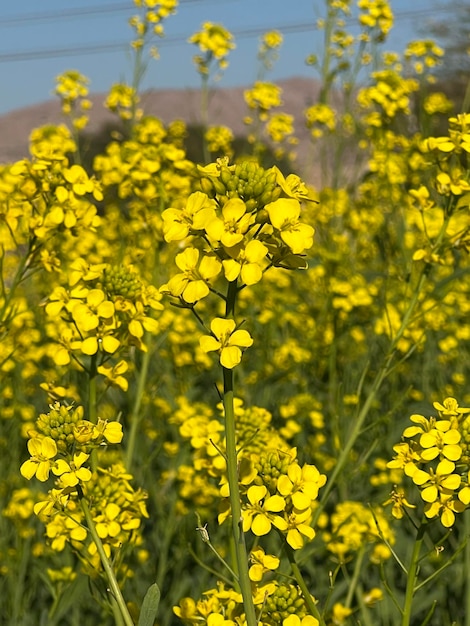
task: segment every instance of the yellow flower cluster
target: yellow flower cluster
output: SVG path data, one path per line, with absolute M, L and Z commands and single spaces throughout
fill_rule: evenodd
M 257 537 L 267 535 L 273 527 L 285 535 L 287 543 L 295 550 L 302 548 L 306 540 L 312 541 L 316 533 L 310 524 L 319 489 L 326 483 L 326 476 L 320 473 L 315 466 L 306 464 L 301 467 L 296 458 L 297 451 L 293 449 L 282 453 L 272 451 L 261 455 L 258 464 L 257 475 L 253 477 L 251 485 L 247 488 L 242 506 L 243 512 L 243 528 L 245 532 L 249 530 Z M 227 517 L 227 511 L 219 516 L 219 523 Z
M 166 18 L 175 13 L 178 6 L 178 0 L 134 0 L 134 5 L 141 10 L 141 14 L 130 18 L 129 23 L 135 34 L 135 38 L 131 45 L 137 50 L 141 49 L 150 38 L 154 36 L 161 37 L 164 35 L 163 22 Z M 158 51 L 154 48 L 151 55 L 158 58 Z
M 86 113 L 91 107 L 91 101 L 87 98 L 89 91 L 87 86 L 90 81 L 76 70 L 70 70 L 56 77 L 56 83 L 55 94 L 60 97 L 63 114 L 70 118 L 73 126 L 76 131 L 83 130 L 87 124 L 89 119 Z
M 415 79 L 411 78 L 406 79 L 398 75 L 395 71 L 386 69 L 372 74 L 375 84 L 369 87 L 362 88 L 359 93 L 357 99 L 360 106 L 365 109 L 370 109 L 376 107 L 379 109 L 379 115 L 369 113 L 367 119 L 369 123 L 373 123 L 374 118 L 378 123 L 381 115 L 391 120 L 400 113 L 410 114 L 410 96 L 418 89 L 418 83 Z
M 358 7 L 361 11 L 359 18 L 360 24 L 373 32 L 375 29 L 379 33 L 376 35 L 377 41 L 383 41 L 393 26 L 393 14 L 388 0 L 359 0 Z
M 244 286 L 259 283 L 265 271 L 273 266 L 292 268 L 306 266 L 303 256 L 313 243 L 314 227 L 302 222 L 300 199 L 308 198 L 308 192 L 299 177 L 291 176 L 285 179 L 276 167 L 266 171 L 255 163 L 247 161 L 237 165 L 228 165 L 227 159 L 220 159 L 215 163 L 200 169 L 202 191 L 196 191 L 190 195 L 184 208 L 168 208 L 162 213 L 164 238 L 168 242 L 185 240 L 193 235 L 192 243 L 176 256 L 176 264 L 180 271 L 161 287 L 161 291 L 179 300 L 181 306 L 192 308 L 212 291 L 217 293 L 215 283 L 222 274 L 227 282 Z M 202 351 L 219 351 L 221 364 L 230 370 L 241 361 L 241 349 L 252 345 L 252 340 L 247 331 L 237 329 L 235 320 L 216 318 L 211 323 L 211 335 L 201 338 Z
M 94 201 L 103 199 L 100 183 L 88 175 L 80 165 L 70 165 L 64 153 L 68 143 L 59 145 L 61 130 L 53 139 L 57 139 L 57 152 L 51 153 L 51 142 L 46 155 L 42 150 L 43 140 L 36 135 L 38 157 L 30 161 L 25 159 L 3 169 L 0 184 L 0 195 L 5 201 L 2 206 L 4 211 L 1 229 L 2 245 L 5 250 L 15 250 L 18 246 L 32 241 L 31 260 L 37 266 L 43 264 L 45 259 L 56 256 L 56 252 L 50 243 L 52 237 L 57 235 L 73 238 L 95 231 L 100 221 Z M 63 134 L 67 139 L 68 134 L 65 130 Z
M 115 568 L 119 571 L 122 560 L 122 548 L 133 549 L 142 542 L 140 529 L 143 518 L 147 518 L 148 514 L 145 503 L 147 496 L 142 490 L 135 490 L 130 483 L 133 477 L 126 472 L 122 464 L 116 463 L 105 469 L 100 468 L 84 482 L 80 479 L 79 487 L 70 486 L 68 490 L 52 488 L 46 499 L 37 503 L 34 508 L 36 514 L 46 524 L 46 535 L 52 549 L 58 552 L 63 551 L 67 544 L 71 545 L 79 557 L 84 571 L 94 579 L 103 571 L 96 545 L 91 536 L 86 518 L 80 505 L 82 497 L 90 503 L 90 514 L 108 559 L 116 554 Z
M 442 58 L 444 54 L 443 49 L 436 44 L 433 40 L 417 40 L 409 43 L 404 54 L 405 59 L 410 60 L 414 58 L 413 67 L 416 74 L 421 75 L 426 69 L 433 68 L 442 63 Z M 432 82 L 430 77 L 428 77 L 429 82 Z
M 274 30 L 264 33 L 260 39 L 260 42 L 258 50 L 258 58 L 262 67 L 262 73 L 271 70 L 279 56 L 279 50 L 283 41 L 283 35 L 278 31 Z
M 470 420 L 468 416 L 470 408 L 460 407 L 455 399 L 448 397 L 441 403 L 437 402 L 433 405 L 437 412 L 437 417 L 427 418 L 416 413 L 409 418 L 414 425 L 406 428 L 403 434 L 404 442 L 394 445 L 395 458 L 388 463 L 388 467 L 400 469 L 418 486 L 422 499 L 425 503 L 424 514 L 431 519 L 439 516 L 443 525 L 448 528 L 455 524 L 455 514 L 464 511 L 470 502 L 470 485 L 468 479 L 470 458 L 468 454 L 469 446 L 468 436 Z M 399 517 L 403 516 L 399 500 L 394 497 L 394 516 Z M 402 497 L 403 506 L 407 506 L 408 502 Z
M 92 450 L 108 443 L 120 443 L 122 439 L 122 426 L 117 422 L 109 422 L 105 420 L 98 420 L 97 424 L 84 420 L 82 407 L 65 406 L 55 403 L 48 414 L 41 414 L 36 423 L 36 430 L 30 432 L 30 437 L 27 448 L 32 457 L 21 465 L 21 474 L 29 480 L 35 476 L 42 482 L 46 482 L 49 478 L 50 472 L 59 477 L 58 487 L 66 492 L 68 487 L 74 487 L 91 479 L 91 471 L 82 465 L 88 460 Z
M 171 415 L 171 422 L 177 424 L 182 438 L 189 441 L 193 450 L 193 458 L 192 467 L 186 466 L 178 469 L 180 497 L 187 503 L 197 500 L 199 509 L 215 501 L 220 494 L 220 488 L 214 482 L 214 478 L 226 484 L 226 462 L 220 452 L 226 449 L 223 431 L 223 414 L 217 416 L 206 404 L 189 405 L 180 397 L 178 410 Z M 240 481 L 247 486 L 256 478 L 256 467 L 260 458 L 260 451 L 268 449 L 288 451 L 289 446 L 272 428 L 272 415 L 266 410 L 256 406 L 244 407 L 241 400 L 235 398 L 237 441 L 243 452 L 240 456 Z
M 216 66 L 216 78 L 220 77 L 221 73 L 228 65 L 227 57 L 230 51 L 235 48 L 232 34 L 220 24 L 215 24 L 210 22 L 203 23 L 201 31 L 194 33 L 188 40 L 188 42 L 197 45 L 202 54 L 195 55 L 192 60 L 195 63 L 197 70 L 202 77 L 208 77 L 212 63 L 215 62 Z
M 325 132 L 331 132 L 335 130 L 337 122 L 335 112 L 328 104 L 318 103 L 308 108 L 305 112 L 306 124 L 310 131 L 313 139 L 314 138 L 322 137 Z
M 319 626 L 319 621 L 307 613 L 305 602 L 299 589 L 293 584 L 271 582 L 255 588 L 254 597 L 255 606 L 260 614 L 258 622 L 259 626 Z M 174 612 L 187 626 L 196 626 L 202 623 L 210 625 L 236 626 L 245 622 L 241 594 L 226 588 L 223 584 L 219 583 L 218 588 L 206 591 L 204 600 L 195 601 L 188 597 L 182 599 L 178 606 L 174 606 Z
M 112 355 L 118 355 L 124 346 L 133 346 L 145 352 L 144 332 L 155 333 L 159 330 L 159 324 L 151 315 L 151 311 L 161 311 L 163 307 L 160 302 L 161 297 L 157 289 L 142 282 L 132 268 L 117 268 L 106 264 L 90 265 L 83 259 L 78 259 L 70 265 L 67 286 L 57 286 L 48 298 L 45 309 L 47 316 L 54 322 L 48 327 L 53 341 L 48 352 L 56 365 L 69 365 L 72 361 L 84 369 L 88 369 L 82 357 L 97 357 L 98 372 L 106 376 L 109 383 L 124 387 L 119 377 L 124 369 L 116 364 L 117 370 L 108 365 Z
M 266 130 L 268 135 L 274 143 L 277 143 L 281 144 L 287 140 L 290 144 L 296 144 L 297 140 L 294 136 L 294 119 L 292 115 L 284 113 L 273 113 L 270 117 L 266 125 Z
M 120 83 L 112 85 L 103 104 L 111 111 L 118 114 L 121 119 L 125 121 L 135 119 L 137 120 L 141 118 L 143 113 L 141 109 L 137 109 L 137 106 L 140 99 L 134 87 Z
M 109 212 L 114 214 L 112 220 L 116 227 L 115 240 L 133 238 L 134 261 L 156 252 L 155 241 L 162 241 L 160 208 L 166 205 L 170 200 L 181 201 L 189 195 L 191 186 L 188 177 L 194 166 L 185 157 L 185 153 L 181 146 L 181 137 L 186 128 L 177 123 L 166 128 L 160 120 L 154 117 L 145 116 L 133 126 L 132 139 L 110 142 L 106 148 L 105 153 L 97 156 L 94 162 L 94 168 L 108 192 Z M 119 203 L 123 201 L 127 202 L 127 212 L 123 216 Z
M 267 121 L 269 112 L 274 108 L 281 106 L 282 102 L 281 96 L 282 90 L 279 86 L 272 83 L 257 81 L 251 89 L 245 90 L 244 95 L 245 100 L 249 108 L 258 115 L 261 121 Z
M 383 510 L 379 507 L 371 508 L 360 502 L 344 501 L 337 505 L 330 517 L 330 526 L 324 536 L 327 548 L 337 558 L 339 563 L 344 563 L 350 558 L 351 554 L 371 548 L 369 558 L 372 563 L 380 564 L 391 556 L 390 548 L 395 542 L 395 535 Z
M 306 178 L 321 177 L 320 208 L 313 201 L 314 193 L 297 175 L 284 176 L 260 147 L 262 136 L 279 158 L 294 140 L 294 118 L 278 111 L 282 91 L 262 77 L 245 95 L 251 116 L 251 158 L 238 156 L 230 129 L 208 126 L 205 138 L 214 162 L 199 167 L 185 156 L 186 125 L 178 120 L 170 124 L 139 112 L 138 88 L 119 83 L 112 88 L 105 104 L 126 123 L 91 164 L 81 155 L 80 116 L 87 114 L 87 80 L 72 71 L 60 78 L 57 91 L 75 133 L 62 126 L 41 127 L 31 133 L 31 158 L 0 167 L 0 370 L 2 374 L 0 453 L 4 466 L 22 467 L 13 481 L 7 470 L 0 482 L 1 509 L 8 522 L 0 543 L 0 573 L 7 589 L 36 557 L 60 610 L 78 568 L 76 557 L 90 576 L 102 575 L 98 555 L 100 541 L 121 582 L 134 574 L 127 605 L 138 620 L 132 598 L 143 597 L 144 569 L 132 571 L 131 555 L 145 558 L 146 549 L 158 547 L 158 576 L 165 579 L 162 616 L 194 587 L 193 555 L 212 570 L 197 577 L 201 600 L 182 599 L 174 612 L 184 623 L 241 626 L 248 622 L 243 605 L 252 590 L 257 623 L 266 626 L 307 626 L 378 622 L 367 611 L 380 597 L 378 563 L 391 590 L 402 592 L 390 553 L 410 552 L 402 524 L 394 534 L 382 507 L 391 483 L 397 485 L 389 500 L 396 518 L 423 512 L 425 532 L 452 528 L 469 504 L 470 416 L 450 398 L 436 405 L 437 417 L 415 415 L 387 468 L 389 422 L 400 403 L 419 402 L 439 386 L 448 397 L 461 393 L 468 378 L 468 290 L 470 116 L 465 113 L 453 116 L 446 134 L 441 117 L 452 105 L 443 94 L 428 94 L 418 115 L 414 95 L 424 82 L 401 74 L 406 60 L 425 76 L 441 55 L 433 42 L 412 43 L 405 54 L 381 54 L 374 46 L 386 36 L 392 20 L 389 3 L 369 0 L 359 3 L 360 34 L 348 33 L 346 16 L 353 15 L 351 0 L 328 1 L 323 62 L 316 63 L 324 78 L 318 103 L 304 114 L 317 149 L 314 169 L 304 162 Z M 176 9 L 176 1 L 136 0 L 142 16 L 133 19 L 136 68 L 140 69 L 144 44 L 163 34 L 162 21 Z M 221 27 L 208 22 L 195 37 L 203 85 L 212 66 L 223 70 L 234 39 Z M 247 542 L 245 587 L 227 546 L 228 518 Z M 261 38 L 259 61 L 269 70 L 283 38 L 274 31 Z M 197 523 L 203 546 L 186 549 L 187 530 L 195 511 L 208 524 Z M 130 467 L 151 490 L 152 523 L 146 524 L 146 493 L 133 487 Z M 432 554 L 422 572 L 438 574 L 444 557 Z M 72 589 L 90 616 L 104 617 L 87 603 L 78 582 Z M 228 408 L 216 412 L 205 403 L 219 393 Z M 223 384 L 214 389 L 214 361 L 222 367 Z M 50 411 L 37 415 L 43 392 L 49 395 Z M 374 59 L 375 72 L 367 83 L 362 65 Z M 218 586 L 208 579 L 223 562 Z M 233 380 L 243 400 L 230 401 Z M 30 593 L 21 598 L 21 611 L 29 612 Z M 48 549 L 37 538 L 42 527 L 45 523 Z M 124 436 L 126 462 L 115 448 Z M 17 593 L 3 595 L 8 612 Z M 338 86 L 344 95 L 340 107 L 333 88 Z M 161 307 L 162 293 L 176 306 Z M 367 87 L 356 89 L 358 72 Z M 38 478 L 27 490 L 22 479 Z M 29 573 L 32 590 L 40 578 Z
M 232 144 L 234 137 L 233 132 L 227 126 L 210 126 L 205 133 L 205 140 L 207 143 L 208 150 L 212 153 L 229 156 L 233 153 Z

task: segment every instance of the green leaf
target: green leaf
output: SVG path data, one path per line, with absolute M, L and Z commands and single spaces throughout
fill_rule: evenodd
M 153 626 L 156 618 L 160 599 L 160 591 L 158 585 L 154 582 L 148 589 L 142 604 L 138 624 L 138 626 Z

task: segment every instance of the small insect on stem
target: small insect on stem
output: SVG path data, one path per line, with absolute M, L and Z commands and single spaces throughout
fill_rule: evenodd
M 210 543 L 210 539 L 209 534 L 207 530 L 207 522 L 204 526 L 200 526 L 196 527 L 196 529 L 200 534 L 202 541 L 206 543 Z M 200 524 L 200 519 L 198 521 Z

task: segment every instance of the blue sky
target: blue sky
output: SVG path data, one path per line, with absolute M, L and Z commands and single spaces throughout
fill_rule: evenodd
M 126 44 L 133 35 L 126 21 L 134 12 L 132 0 L 20 0 L 20 2 L 0 2 L 0 114 L 18 108 L 49 100 L 54 86 L 54 77 L 68 69 L 77 69 L 89 78 L 91 92 L 104 92 L 115 82 L 130 79 L 131 62 Z M 196 49 L 185 41 L 205 21 L 221 23 L 235 34 L 237 47 L 230 57 L 230 64 L 221 83 L 222 86 L 248 85 L 256 79 L 257 71 L 256 55 L 259 38 L 258 33 L 275 28 L 286 31 L 279 61 L 268 79 L 276 80 L 293 76 L 314 76 L 313 70 L 305 65 L 305 57 L 321 50 L 321 33 L 314 29 L 316 18 L 324 14 L 323 0 L 180 0 L 179 11 L 165 22 L 166 38 L 160 43 L 160 60 L 150 62 L 143 88 L 171 88 L 198 87 L 199 80 L 191 60 Z M 445 20 L 448 13 L 445 0 L 390 0 L 396 19 L 396 24 L 384 49 L 402 51 L 407 41 L 421 36 L 419 29 L 427 19 Z

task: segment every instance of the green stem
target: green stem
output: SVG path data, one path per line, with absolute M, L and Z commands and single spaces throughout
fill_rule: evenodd
M 251 583 L 249 576 L 249 566 L 244 533 L 242 523 L 242 514 L 239 488 L 238 465 L 238 458 L 236 446 L 236 435 L 234 405 L 234 378 L 232 369 L 223 368 L 223 399 L 225 418 L 226 457 L 230 504 L 231 508 L 232 533 L 236 558 L 238 581 L 244 604 L 247 626 L 256 626 L 257 620 L 253 601 Z M 232 317 L 235 312 L 237 289 L 237 280 L 228 284 L 226 303 L 226 317 Z
M 249 566 L 244 534 L 243 530 L 238 477 L 238 462 L 236 445 L 233 382 L 233 373 L 231 369 L 223 368 L 224 391 L 223 398 L 225 417 L 225 428 L 228 484 L 229 484 L 229 495 L 231 510 L 232 532 L 234 538 L 239 586 L 243 599 L 247 625 L 256 626 L 257 622 L 252 594 L 251 583 L 249 576 Z
M 320 504 L 314 515 L 313 525 L 315 525 L 322 510 L 335 484 L 338 477 L 348 460 L 351 451 L 362 430 L 364 423 L 377 396 L 383 382 L 392 368 L 392 364 L 398 344 L 410 322 L 412 316 L 419 299 L 420 294 L 424 286 L 426 279 L 426 271 L 423 269 L 418 280 L 418 283 L 412 297 L 407 310 L 404 316 L 400 327 L 391 343 L 386 357 L 384 362 L 376 375 L 369 393 L 358 415 L 354 422 L 354 426 L 350 435 L 344 446 L 333 471 L 322 493 Z
M 363 545 L 360 550 L 355 565 L 352 579 L 348 587 L 348 592 L 347 597 L 345 601 L 345 606 L 350 609 L 352 601 L 358 585 L 364 557 L 365 551 L 365 546 Z
M 91 356 L 88 384 L 88 418 L 91 423 L 96 424 L 97 422 L 97 374 L 96 355 Z M 90 460 L 92 471 L 96 473 L 97 467 L 97 449 L 92 449 Z
M 0 310 L 0 322 L 3 323 L 6 321 L 6 316 L 18 286 L 24 279 L 33 255 L 34 245 L 34 239 L 29 244 L 28 252 L 22 257 L 20 261 L 14 277 L 7 292 L 3 275 L 1 278 L 2 282 L 1 289 L 2 293 L 0 295 L 4 297 L 4 301 L 1 309 Z M 4 253 L 2 248 L 1 266 L 3 271 L 3 261 Z
M 29 557 L 31 553 L 31 539 L 26 539 L 18 551 L 21 556 L 18 569 L 15 578 L 14 591 L 12 594 L 13 599 L 12 624 L 20 623 L 22 614 L 24 609 L 24 600 L 25 584 L 29 566 L 30 566 Z
M 141 421 L 140 409 L 147 379 L 150 360 L 150 348 L 143 355 L 142 362 L 138 378 L 136 394 L 132 411 L 130 418 L 130 428 L 126 452 L 126 468 L 130 473 L 135 450 L 138 427 Z
M 470 566 L 470 509 L 468 509 L 464 512 L 465 534 L 465 538 L 466 542 L 464 552 L 464 572 L 467 572 L 466 579 L 466 586 L 465 601 L 466 605 L 465 618 L 465 626 L 470 626 L 470 577 L 468 574 Z
M 424 265 L 417 278 L 416 285 L 398 331 L 391 341 L 387 354 L 382 365 L 376 375 L 368 395 L 354 422 L 354 426 L 331 475 L 323 491 L 319 506 L 314 514 L 313 525 L 317 523 L 318 519 L 339 475 L 348 461 L 349 455 L 357 439 L 360 435 L 365 421 L 383 383 L 392 369 L 392 365 L 398 345 L 411 321 L 413 315 L 426 282 L 431 265 Z M 433 245 L 433 250 L 438 251 L 444 238 L 450 218 L 449 214 L 444 220 L 439 233 Z
M 114 601 L 117 603 L 123 622 L 127 626 L 135 626 L 131 617 L 116 578 L 115 573 L 106 554 L 101 540 L 98 534 L 86 500 L 83 496 L 80 499 L 83 512 L 85 516 L 87 527 L 97 548 L 98 553 L 106 575 Z
M 418 529 L 416 538 L 413 549 L 410 566 L 408 570 L 407 584 L 405 598 L 405 603 L 403 611 L 401 626 L 409 626 L 411 618 L 411 613 L 413 597 L 415 592 L 415 587 L 417 576 L 420 554 L 427 526 L 427 521 L 425 518 Z
M 328 15 L 325 22 L 324 39 L 323 51 L 324 51 L 320 75 L 321 73 L 321 87 L 318 99 L 319 103 L 326 104 L 329 98 L 329 92 L 331 85 L 331 79 L 330 66 L 332 55 L 331 39 L 335 22 L 336 14 L 332 11 L 328 10 Z
M 304 579 L 298 566 L 295 559 L 294 551 L 288 543 L 284 540 L 284 548 L 286 553 L 294 576 L 302 592 L 306 604 L 310 614 L 318 620 L 320 626 L 326 626 L 325 622 L 316 605 L 308 589 Z

